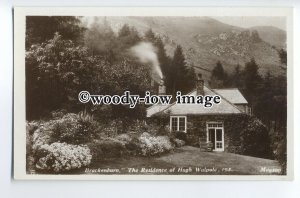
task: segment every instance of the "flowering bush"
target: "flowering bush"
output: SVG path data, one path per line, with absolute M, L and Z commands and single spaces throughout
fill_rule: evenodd
M 97 122 L 94 121 L 73 113 L 68 113 L 62 117 L 52 120 L 45 122 L 40 122 L 37 128 L 33 133 L 32 138 L 32 148 L 35 150 L 41 146 L 45 144 L 50 144 L 54 142 L 64 142 L 69 144 L 73 144 L 77 145 L 86 143 L 93 139 L 97 134 Z
M 154 137 L 147 133 L 143 133 L 139 138 L 139 140 L 140 154 L 144 156 L 151 156 L 156 155 L 172 150 L 173 148 L 169 138 L 166 136 L 160 136 Z
M 54 128 L 56 121 L 52 120 L 48 122 L 41 122 L 38 128 L 33 132 L 32 139 L 32 149 L 34 150 L 38 150 L 41 146 L 45 144 L 49 144 L 52 143 L 52 136 Z
M 52 171 L 59 172 L 66 171 L 83 167 L 89 165 L 91 162 L 92 156 L 90 152 L 90 149 L 85 145 L 80 145 L 82 146 L 56 142 L 49 145 L 47 144 L 42 145 L 38 151 L 40 156 L 41 156 L 38 160 L 36 164 L 36 168 L 40 170 L 47 171 Z
M 71 144 L 83 144 L 88 142 L 94 138 L 95 138 L 97 132 L 96 127 L 97 129 L 97 123 L 90 117 L 85 115 L 85 116 L 74 114 L 69 113 L 64 116 L 56 122 L 53 131 L 54 132 L 52 136 L 52 137 L 56 143 L 56 141 L 65 142 Z

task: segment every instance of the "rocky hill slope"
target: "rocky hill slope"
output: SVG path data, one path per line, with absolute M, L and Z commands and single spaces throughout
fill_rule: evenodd
M 207 70 L 211 70 L 215 65 L 218 60 L 222 63 L 226 71 L 231 72 L 238 63 L 243 67 L 245 63 L 254 57 L 260 67 L 259 70 L 263 75 L 268 71 L 275 75 L 285 74 L 286 70 L 281 64 L 278 54 L 278 50 L 285 47 L 286 35 L 285 31 L 279 29 L 274 27 L 266 26 L 260 26 L 247 29 L 222 23 L 214 19 L 207 17 L 105 17 L 116 32 L 125 23 L 136 28 L 141 35 L 150 28 L 158 35 L 162 38 L 166 46 L 166 49 L 169 55 L 172 55 L 177 44 L 180 44 L 184 50 L 188 64 L 200 67 L 207 69 L 205 70 L 197 69 L 195 71 L 203 73 L 204 78 L 209 78 L 210 74 Z

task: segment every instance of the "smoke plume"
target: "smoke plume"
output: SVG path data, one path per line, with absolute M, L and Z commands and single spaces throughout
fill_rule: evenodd
M 143 63 L 150 63 L 152 66 L 153 71 L 162 79 L 163 77 L 162 73 L 158 59 L 156 52 L 156 49 L 151 43 L 147 42 L 141 42 L 131 48 L 130 51 Z

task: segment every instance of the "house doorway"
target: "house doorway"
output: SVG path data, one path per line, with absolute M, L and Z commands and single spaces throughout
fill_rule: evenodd
M 224 130 L 223 123 L 221 122 L 208 122 L 207 125 L 207 143 L 211 142 L 213 146 L 213 151 L 224 151 Z

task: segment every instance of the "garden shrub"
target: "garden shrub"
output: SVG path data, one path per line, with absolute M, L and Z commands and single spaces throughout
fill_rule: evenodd
M 175 137 L 178 139 L 182 140 L 186 142 L 187 140 L 187 134 L 185 132 L 179 131 L 175 131 L 177 132 L 173 132 L 175 133 Z
M 36 167 L 39 170 L 43 171 L 47 171 L 62 172 L 80 168 L 89 165 L 91 162 L 92 156 L 89 148 L 85 145 L 74 145 L 63 143 L 56 142 L 49 145 L 47 144 L 42 145 L 36 153 L 37 160 Z
M 173 149 L 172 145 L 170 141 L 169 137 L 165 136 L 159 136 L 155 137 L 150 135 L 150 134 L 145 132 L 139 137 L 139 141 L 140 153 L 142 156 L 152 156 L 161 154 L 169 151 Z
M 64 142 L 70 144 L 78 145 L 81 144 L 85 144 L 93 139 L 97 136 L 99 124 L 92 120 L 80 117 L 78 114 L 69 113 L 58 119 L 51 120 L 46 122 L 40 122 L 38 128 L 34 131 L 32 139 L 33 141 L 33 149 L 36 149 L 42 145 L 46 144 L 50 144 L 54 142 Z
M 257 157 L 267 158 L 271 158 L 270 140 L 267 129 L 262 123 L 261 121 L 256 118 L 252 117 L 254 118 L 250 119 L 248 123 L 244 129 L 242 130 L 240 135 L 241 139 L 241 146 L 242 154 Z
M 124 144 L 128 144 L 132 139 L 133 138 L 129 136 L 131 135 L 126 134 L 122 134 L 117 136 L 116 135 L 115 139 L 118 140 L 122 142 L 124 142 Z
M 87 145 L 89 148 L 91 152 L 92 157 L 92 161 L 94 162 L 100 160 L 104 158 L 103 152 L 101 146 L 101 142 L 98 140 L 96 140 L 92 142 L 87 144 Z
M 52 118 L 58 119 L 61 118 L 66 114 L 67 114 L 67 111 L 64 109 L 61 109 L 53 111 L 51 113 Z
M 37 122 L 27 122 L 26 125 L 26 171 L 30 172 L 35 169 L 34 166 L 34 162 L 35 160 L 33 154 L 32 146 L 33 140 L 33 133 L 38 127 L 38 126 Z
M 68 147 L 64 145 L 79 145 L 85 144 L 92 141 L 97 136 L 98 130 L 100 124 L 94 121 L 92 117 L 86 113 L 79 113 L 79 115 L 72 113 L 70 113 L 63 115 L 59 113 L 51 120 L 47 121 L 31 122 L 28 123 L 27 146 L 26 150 L 27 154 L 28 161 L 29 161 L 27 170 L 31 170 L 33 168 L 40 167 L 39 170 L 46 169 L 45 164 L 46 162 L 52 164 L 49 162 L 53 159 L 47 150 L 54 149 L 51 145 L 55 143 L 57 152 L 62 152 L 56 147 L 61 146 L 57 143 L 60 143 L 62 148 L 60 149 L 73 150 L 70 146 Z M 80 151 L 87 152 L 83 149 L 77 149 L 79 153 Z M 49 157 L 45 156 L 45 151 L 48 156 Z M 84 152 L 82 155 L 86 155 Z M 58 171 L 64 171 L 63 169 Z M 60 159 L 56 160 L 59 162 Z
M 52 138 L 54 127 L 56 123 L 55 119 L 50 121 L 46 122 L 41 122 L 38 128 L 33 132 L 32 139 L 32 149 L 34 150 L 38 150 L 42 145 L 46 144 L 50 144 L 54 142 L 53 138 Z
M 284 126 L 283 128 L 278 130 L 272 134 L 272 144 L 273 154 L 275 158 L 280 164 L 282 168 L 281 174 L 286 174 L 287 158 L 287 148 L 286 133 L 286 129 Z
M 130 142 L 127 143 L 129 144 L 125 144 L 125 146 L 127 150 L 129 155 L 133 155 L 135 156 L 139 154 L 140 152 L 140 142 L 139 137 L 134 136 L 132 137 Z
M 54 126 L 52 138 L 53 138 L 56 143 L 56 141 L 65 142 L 71 144 L 77 144 L 75 145 L 84 144 L 88 142 L 89 142 L 96 137 L 97 133 L 97 123 L 90 118 L 83 117 L 81 114 L 77 115 L 78 114 L 73 114 L 69 113 L 71 114 L 67 114 L 60 119 L 58 119 Z
M 173 140 L 174 142 L 175 147 L 181 147 L 185 145 L 185 141 L 179 139 L 175 139 Z
M 95 161 L 107 158 L 120 157 L 127 154 L 127 151 L 124 142 L 113 138 L 107 138 L 99 140 L 92 141 L 94 142 L 88 144 L 89 147 L 93 156 L 93 160 L 95 160 Z
M 118 133 L 122 132 L 122 127 L 123 123 L 122 121 L 118 119 L 114 119 L 109 121 L 104 125 L 101 133 L 107 137 L 115 137 Z

